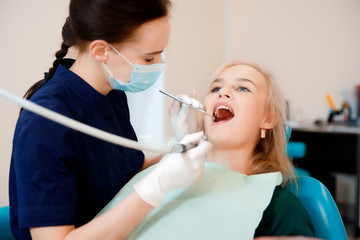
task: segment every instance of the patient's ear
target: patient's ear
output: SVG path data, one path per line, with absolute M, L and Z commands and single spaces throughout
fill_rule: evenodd
M 263 120 L 262 124 L 261 124 L 260 128 L 265 129 L 271 129 L 277 124 L 278 120 L 278 115 L 274 112 L 269 112 L 271 113 L 267 113 Z

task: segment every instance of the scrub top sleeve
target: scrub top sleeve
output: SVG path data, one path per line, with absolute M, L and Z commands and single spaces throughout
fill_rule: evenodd
M 77 196 L 76 191 L 76 163 L 73 161 L 74 157 L 72 154 L 68 139 L 71 138 L 72 131 L 65 127 L 36 115 L 28 113 L 22 120 L 21 128 L 14 133 L 17 135 L 14 141 L 16 162 L 14 162 L 16 183 L 17 183 L 18 205 L 19 227 L 22 228 L 46 226 L 67 225 L 73 225 L 75 221 Z

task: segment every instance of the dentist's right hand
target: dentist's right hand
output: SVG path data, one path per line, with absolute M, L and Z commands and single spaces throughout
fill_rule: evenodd
M 203 132 L 197 132 L 184 137 L 181 143 L 186 144 L 191 143 L 197 145 L 197 147 L 191 149 L 184 153 L 172 153 L 165 156 L 159 163 L 152 172 L 134 185 L 134 189 L 145 202 L 155 207 L 159 206 L 164 197 L 169 191 L 189 186 L 199 181 L 203 175 L 204 171 L 206 154 L 212 149 L 212 143 L 202 140 Z

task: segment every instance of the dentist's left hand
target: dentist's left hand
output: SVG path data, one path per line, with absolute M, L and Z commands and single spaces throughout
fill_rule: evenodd
M 172 153 L 165 156 L 151 173 L 146 176 L 134 185 L 135 190 L 144 201 L 153 206 L 156 207 L 160 204 L 162 200 L 169 191 L 189 186 L 199 181 L 203 175 L 206 155 L 212 148 L 212 143 L 202 140 L 203 132 L 199 132 L 185 136 L 181 143 L 186 144 L 190 143 L 198 146 L 184 153 Z
M 187 135 L 196 132 L 200 130 L 200 124 L 198 116 L 199 116 L 197 111 L 193 109 L 186 105 L 174 100 L 169 110 L 171 124 L 175 137 L 175 141 L 179 142 Z M 203 105 L 197 100 L 186 95 L 179 95 L 178 98 L 191 105 L 197 108 L 203 109 Z

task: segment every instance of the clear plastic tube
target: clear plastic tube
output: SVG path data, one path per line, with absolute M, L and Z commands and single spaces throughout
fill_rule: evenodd
M 140 143 L 136 141 L 132 140 L 112 134 L 77 121 L 58 113 L 41 106 L 30 101 L 19 97 L 1 88 L 0 89 L 0 96 L 1 96 L 13 102 L 27 110 L 58 123 L 70 128 L 81 132 L 100 139 L 105 141 L 126 147 L 142 151 L 143 150 L 151 152 L 162 153 L 167 153 L 172 152 L 170 148 L 165 146 L 163 147 L 158 147 L 148 146 Z

